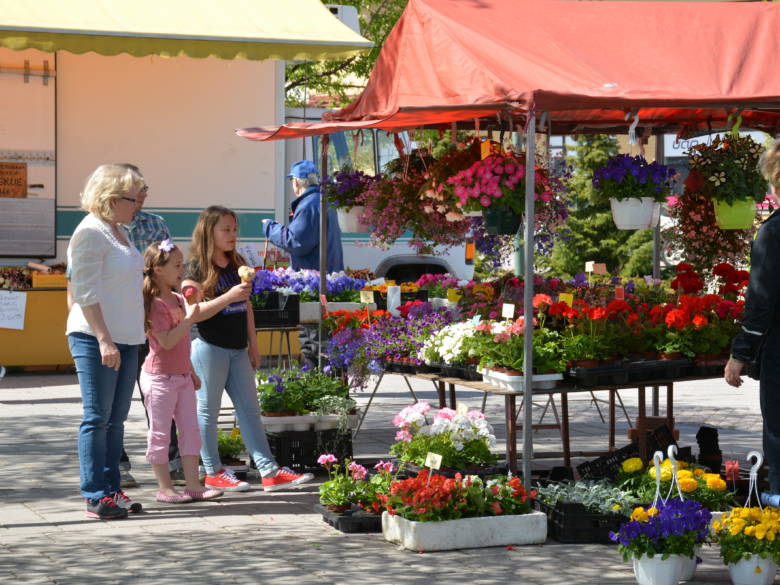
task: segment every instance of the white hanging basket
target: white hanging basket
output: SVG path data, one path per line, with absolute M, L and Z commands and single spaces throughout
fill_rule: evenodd
M 338 221 L 342 232 L 347 233 L 361 233 L 369 231 L 369 226 L 361 221 L 361 217 L 365 211 L 365 206 L 356 206 L 347 210 L 341 208 L 337 209 Z
M 671 555 L 666 559 L 662 559 L 662 555 L 658 554 L 651 558 L 644 556 L 640 559 L 633 558 L 633 567 L 636 580 L 639 585 L 677 585 L 681 579 L 686 563 L 689 559 L 682 555 Z
M 614 222 L 619 230 L 628 230 L 645 229 L 652 226 L 656 209 L 656 202 L 652 198 L 644 197 L 640 199 L 632 198 L 621 200 L 610 198 L 610 203 Z M 660 218 L 660 206 L 658 206 L 658 213 Z
M 764 559 L 757 555 L 752 555 L 750 559 L 743 559 L 735 563 L 728 564 L 728 567 L 731 580 L 734 585 L 769 585 L 774 582 L 778 566 L 773 562 L 771 558 Z

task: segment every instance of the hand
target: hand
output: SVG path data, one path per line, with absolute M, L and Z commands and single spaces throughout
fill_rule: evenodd
M 242 283 L 237 285 L 236 285 L 229 290 L 225 294 L 230 301 L 231 304 L 237 302 L 247 301 L 250 295 L 252 286 L 248 283 Z
M 260 367 L 260 355 L 257 346 L 250 346 L 247 351 L 248 351 L 249 360 L 252 367 L 256 372 Z
M 200 305 L 196 303 L 194 304 L 190 304 L 186 303 L 185 306 L 185 320 L 190 324 L 197 322 L 200 314 Z
M 191 372 L 191 377 L 193 382 L 194 390 L 197 390 L 196 391 L 200 389 L 202 384 L 200 379 L 195 372 Z
M 266 235 L 268 226 L 272 223 L 273 223 L 273 220 L 269 219 L 263 219 L 261 222 L 261 229 L 263 234 Z
M 113 342 L 109 340 L 110 341 L 99 341 L 99 348 L 101 356 L 101 361 L 102 365 L 113 369 L 117 372 L 120 368 L 121 364 L 121 357 L 119 351 Z
M 742 384 L 742 380 L 741 376 L 745 363 L 730 357 L 725 367 L 724 374 L 725 381 L 730 385 L 739 388 Z

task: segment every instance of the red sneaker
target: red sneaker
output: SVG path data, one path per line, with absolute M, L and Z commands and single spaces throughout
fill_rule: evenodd
M 310 473 L 299 474 L 286 467 L 282 467 L 277 471 L 275 475 L 267 477 L 263 477 L 262 484 L 264 491 L 275 491 L 306 483 L 312 480 L 314 476 Z
M 222 469 L 213 476 L 207 475 L 204 482 L 206 487 L 223 491 L 232 491 L 237 492 L 250 490 L 251 488 L 250 484 L 237 478 L 230 469 Z

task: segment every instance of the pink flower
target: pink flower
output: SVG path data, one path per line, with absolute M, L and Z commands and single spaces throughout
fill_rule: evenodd
M 333 464 L 338 462 L 338 459 L 332 454 L 323 454 L 318 457 L 317 463 L 323 466 L 328 467 Z
M 434 415 L 434 419 L 442 419 L 451 420 L 457 415 L 456 411 L 449 408 L 442 408 Z
M 412 434 L 406 429 L 403 429 L 396 432 L 395 439 L 396 441 L 411 442 L 412 438 Z
M 485 207 L 489 207 L 490 206 L 492 202 L 489 196 L 485 195 L 484 195 L 480 197 L 480 201 L 481 205 Z
M 498 313 L 496 311 L 492 311 L 489 313 L 489 317 L 490 319 L 494 319 L 498 317 Z
M 352 478 L 356 480 L 361 480 L 365 478 L 367 471 L 365 467 L 353 461 L 349 464 L 348 469 L 352 474 Z
M 389 461 L 386 462 L 381 460 L 374 466 L 375 470 L 388 472 L 389 473 L 393 473 L 395 470 L 393 463 Z

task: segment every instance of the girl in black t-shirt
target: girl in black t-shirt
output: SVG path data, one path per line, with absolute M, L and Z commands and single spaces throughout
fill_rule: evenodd
M 222 206 L 211 206 L 202 212 L 194 230 L 187 273 L 181 290 L 189 302 L 200 302 L 200 316 L 195 327 L 191 356 L 194 368 L 202 383 L 198 396 L 198 417 L 202 444 L 201 457 L 206 470 L 205 486 L 226 491 L 244 491 L 251 488 L 248 483 L 237 479 L 231 470 L 223 467 L 218 453 L 217 421 L 224 389 L 235 407 L 243 440 L 262 477 L 262 485 L 266 492 L 308 482 L 314 477 L 310 474 L 298 474 L 286 468 L 279 468 L 271 452 L 261 419 L 255 379 L 260 360 L 252 311 L 247 308 L 252 285 L 241 281 L 237 270 L 244 262 L 236 250 L 238 223 L 234 212 Z

